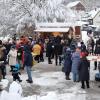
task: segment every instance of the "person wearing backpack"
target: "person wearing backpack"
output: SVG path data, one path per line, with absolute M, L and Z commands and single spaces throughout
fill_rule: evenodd
M 6 49 L 2 43 L 1 39 L 0 41 L 0 79 L 3 79 L 1 78 L 5 79 L 6 71 L 6 65 L 5 67 L 7 55 L 6 54 Z

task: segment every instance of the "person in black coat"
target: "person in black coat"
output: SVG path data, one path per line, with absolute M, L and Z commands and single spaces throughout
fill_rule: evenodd
M 86 55 L 83 51 L 81 54 L 81 60 L 80 64 L 78 68 L 79 72 L 79 78 L 81 82 L 82 85 L 81 88 L 85 89 L 85 81 L 88 89 L 89 87 L 90 89 L 89 82 L 89 77 L 90 79 L 89 75 L 90 77 L 89 72 L 90 66 L 90 62 L 87 60 Z
M 91 41 L 92 53 L 94 53 L 94 47 L 95 43 L 93 38 L 91 38 Z
M 95 54 L 100 54 L 100 37 L 99 40 L 96 41 L 95 52 Z
M 52 64 L 51 58 L 52 56 L 54 46 L 53 45 L 51 40 L 49 40 L 49 42 L 47 44 L 46 51 L 46 55 L 48 58 L 48 63 L 51 64 Z
M 63 50 L 63 45 L 60 43 L 55 43 L 54 48 L 55 61 L 55 64 L 58 65 L 58 58 L 59 60 L 59 65 L 61 65 L 61 57 Z
M 33 83 L 32 79 L 31 70 L 33 63 L 33 58 L 31 53 L 30 46 L 29 45 L 25 45 L 24 48 L 24 64 L 28 75 L 28 79 L 26 81 L 29 83 Z
M 81 42 L 81 51 L 84 52 L 86 51 L 86 47 L 84 43 L 85 42 Z
M 6 49 L 1 40 L 0 41 L 0 81 L 2 77 L 4 79 L 5 79 L 6 73 L 6 62 L 7 56 Z
M 64 69 L 63 69 L 65 73 L 66 79 L 66 80 L 70 80 L 69 76 L 71 71 L 72 62 L 71 57 L 71 52 L 70 48 L 67 48 L 66 52 L 64 56 Z
M 97 55 L 100 54 L 100 37 L 99 40 L 96 40 L 96 44 L 94 53 Z M 96 70 L 98 65 L 97 66 L 97 61 L 94 62 L 95 67 L 94 70 Z M 99 63 L 100 63 L 100 62 L 99 61 Z

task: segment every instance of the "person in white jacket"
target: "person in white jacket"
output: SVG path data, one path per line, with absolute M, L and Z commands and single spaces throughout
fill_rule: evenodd
M 17 81 L 21 82 L 22 82 L 22 81 L 19 76 L 20 72 L 19 74 L 19 68 L 20 70 L 19 65 L 17 62 L 17 51 L 15 46 L 12 46 L 10 51 L 8 55 L 9 57 L 9 65 L 11 66 L 11 70 L 13 78 L 13 81 L 19 80 Z
M 12 46 L 10 50 L 8 55 L 9 59 L 9 64 L 11 68 L 11 72 L 13 68 L 16 64 L 17 62 L 17 51 L 15 46 Z

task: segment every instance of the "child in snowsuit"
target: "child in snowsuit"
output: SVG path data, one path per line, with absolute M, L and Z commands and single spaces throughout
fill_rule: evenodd
M 17 81 L 21 82 L 22 82 L 22 81 L 19 76 L 20 72 L 19 71 L 20 67 L 19 69 L 19 64 L 17 64 L 13 67 L 12 71 L 13 81 L 19 80 Z

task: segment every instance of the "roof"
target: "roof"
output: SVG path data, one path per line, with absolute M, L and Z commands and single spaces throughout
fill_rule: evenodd
M 77 26 L 83 26 L 81 25 L 86 24 L 86 22 L 78 21 L 74 22 L 74 24 L 72 23 L 37 23 L 36 25 L 36 29 L 33 31 L 38 32 L 68 32 L 70 26 L 74 27 Z
M 92 19 L 100 12 L 100 8 L 92 10 L 89 12 L 89 17 L 90 15 L 89 19 Z
M 74 1 L 76 2 L 71 2 L 67 4 L 67 7 L 70 8 L 74 7 L 78 4 L 82 2 L 80 1 Z
M 55 22 L 53 23 L 36 23 L 36 27 L 39 28 L 39 27 L 44 28 L 44 27 L 51 28 L 64 28 L 68 27 L 72 25 L 72 23 L 63 23 Z
M 37 32 L 68 32 L 69 28 L 39 28 L 33 31 Z

